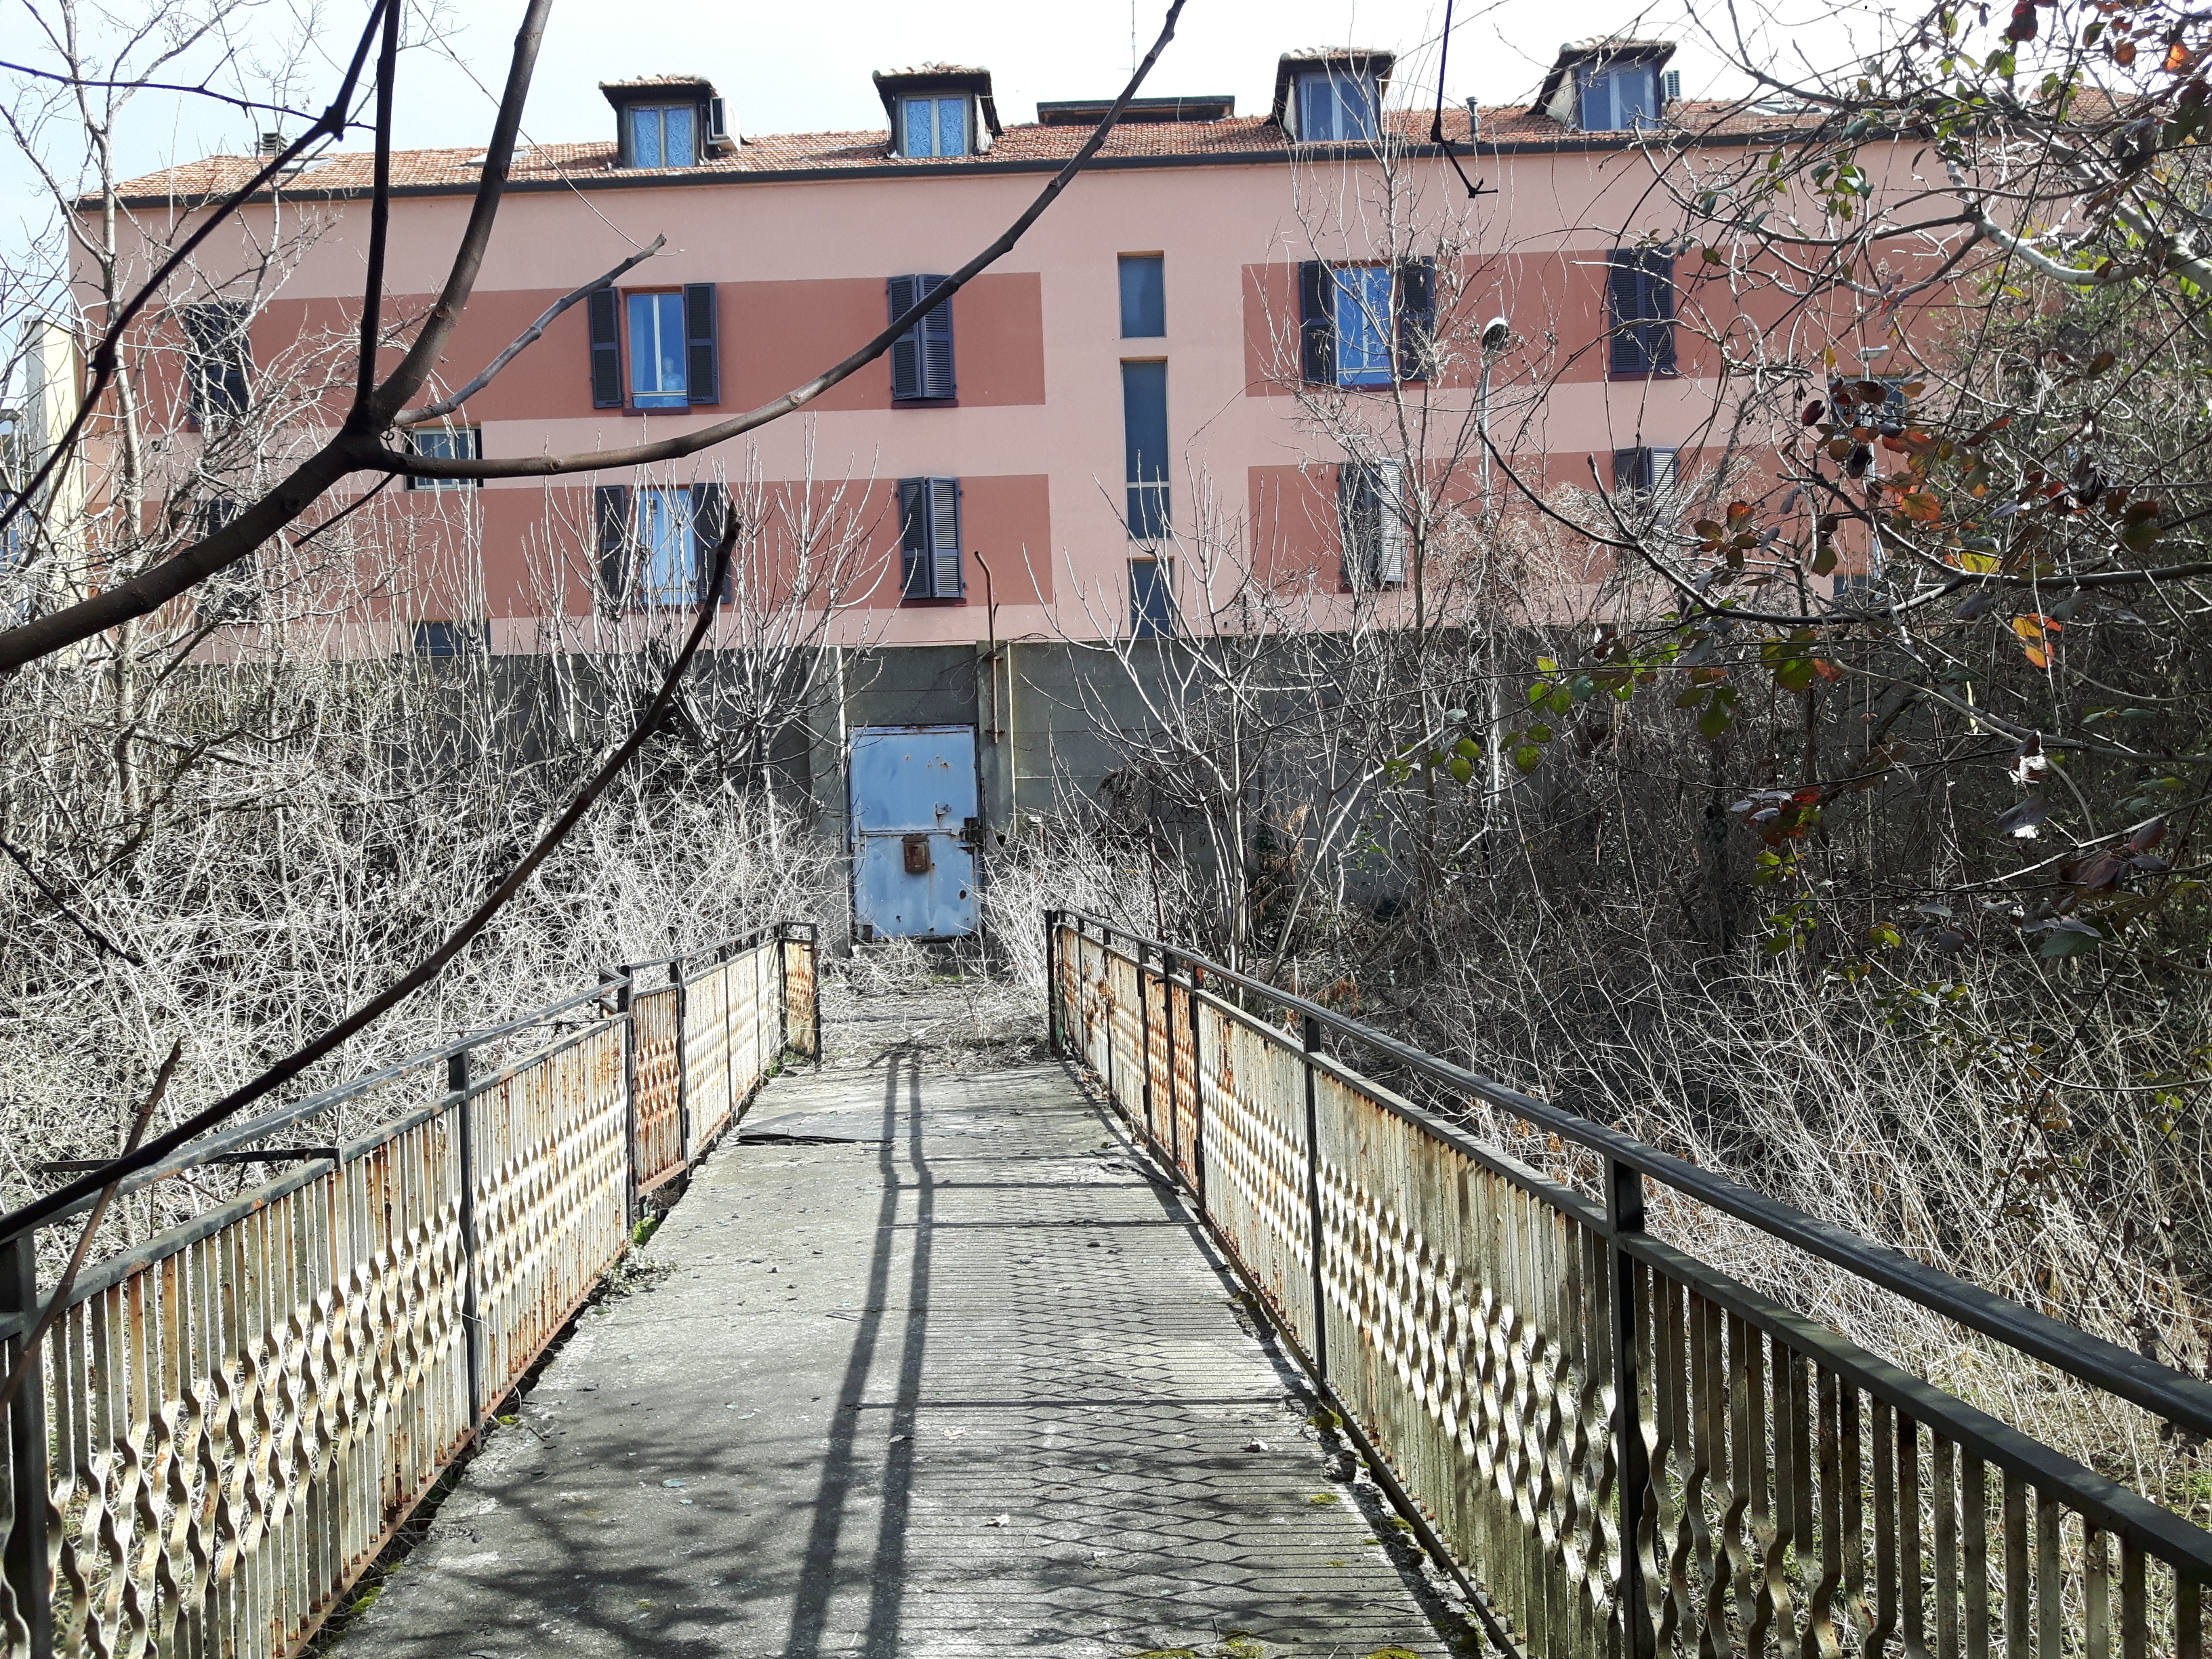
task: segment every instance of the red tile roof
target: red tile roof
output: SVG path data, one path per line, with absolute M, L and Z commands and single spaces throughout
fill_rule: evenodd
M 974 156 L 904 158 L 890 155 L 886 130 L 749 136 L 735 151 L 685 168 L 621 169 L 612 142 L 540 145 L 518 152 L 511 178 L 523 185 L 575 181 L 649 184 L 665 179 L 923 168 L 936 173 L 1011 164 L 1048 166 L 1071 158 L 1090 136 L 1086 126 L 1012 125 L 987 151 Z M 1158 122 L 1116 127 L 1101 150 L 1102 158 L 1139 164 L 1152 158 L 1195 163 L 1279 156 L 1286 161 L 1304 147 L 1287 144 L 1279 127 L 1267 116 L 1196 122 Z M 200 198 L 238 189 L 264 163 L 260 157 L 213 155 L 119 185 L 118 194 L 137 202 Z M 1575 143 L 1597 149 L 1626 146 L 1632 134 L 1581 134 L 1528 107 L 1499 106 L 1481 111 L 1480 147 Z M 1684 103 L 1670 108 L 1668 133 L 1681 138 L 1735 137 L 1791 131 L 1806 124 L 1802 114 L 1765 113 L 1737 104 Z M 392 181 L 402 189 L 467 187 L 476 182 L 483 150 L 479 147 L 397 152 L 392 158 Z M 328 154 L 282 182 L 287 192 L 364 193 L 374 181 L 369 152 Z M 1420 144 L 1428 139 L 1431 112 L 1425 110 L 1389 112 L 1385 121 L 1402 139 Z M 1470 118 L 1463 106 L 1444 111 L 1445 136 L 1455 143 L 1468 143 Z

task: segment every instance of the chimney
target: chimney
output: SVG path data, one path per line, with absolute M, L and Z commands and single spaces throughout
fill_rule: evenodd
M 286 141 L 281 131 L 264 131 L 258 136 L 258 152 L 261 156 L 271 158 L 282 154 L 286 147 Z

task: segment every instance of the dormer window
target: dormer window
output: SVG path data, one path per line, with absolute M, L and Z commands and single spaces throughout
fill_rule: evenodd
M 1335 67 L 1304 72 L 1297 76 L 1296 109 L 1298 140 L 1308 143 L 1357 142 L 1373 139 L 1378 134 L 1379 85 L 1374 77 Z
M 1659 125 L 1662 106 L 1661 70 L 1656 62 L 1610 64 L 1578 72 L 1578 124 L 1584 131 L 1641 131 Z
M 688 105 L 633 105 L 627 110 L 629 165 L 639 168 L 683 167 L 697 164 L 697 109 Z
M 889 154 L 903 158 L 944 158 L 976 155 L 986 152 L 1002 130 L 995 108 L 989 71 L 980 67 L 929 63 L 905 70 L 875 72 L 873 79 L 890 125 Z
M 965 94 L 952 96 L 916 96 L 900 99 L 900 154 L 909 157 L 962 156 L 970 154 L 970 98 Z
M 1304 143 L 1371 143 L 1382 135 L 1381 99 L 1395 63 L 1392 53 L 1349 47 L 1302 51 L 1284 55 L 1279 61 L 1271 118 L 1288 138 Z
M 653 76 L 633 81 L 601 83 L 600 88 L 615 109 L 617 123 L 617 167 L 643 170 L 690 168 L 731 153 L 737 146 L 726 130 L 724 106 L 711 82 L 696 76 Z

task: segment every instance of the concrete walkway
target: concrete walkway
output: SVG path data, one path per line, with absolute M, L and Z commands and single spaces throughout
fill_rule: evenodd
M 1057 1065 L 955 1078 L 895 1048 L 868 1066 L 779 1079 L 731 1142 L 710 1158 L 646 1250 L 641 1288 L 589 1315 L 444 1504 L 428 1535 L 338 1643 L 339 1659 L 538 1659 L 550 1655 L 765 1656 L 926 1659 L 969 1654 L 1365 1656 L 1384 1649 L 1440 1656 L 1437 1601 L 1370 1488 L 1332 1480 L 1350 1464 L 1312 1425 L 1296 1373 L 1261 1339 L 1180 1206 Z

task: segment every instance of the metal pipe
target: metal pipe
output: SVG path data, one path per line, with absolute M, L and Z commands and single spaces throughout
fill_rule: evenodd
M 28 1659 L 50 1659 L 54 1650 L 47 1516 L 52 1503 L 44 1365 L 40 1352 L 28 1348 L 24 1334 L 38 1318 L 35 1235 L 27 1232 L 0 1244 L 0 1312 L 15 1316 L 22 1328 L 3 1350 L 9 1376 L 19 1364 L 33 1367 L 7 1409 L 6 1428 L 13 1516 L 0 1564 L 28 1637 Z
M 1650 1477 L 1649 1452 L 1640 1418 L 1639 1334 L 1637 1326 L 1638 1289 L 1643 1269 L 1621 1241 L 1645 1229 L 1644 1177 L 1612 1158 L 1605 1164 L 1609 1266 L 1611 1358 L 1614 1394 L 1613 1425 L 1617 1511 L 1620 1539 L 1620 1576 L 1616 1601 L 1626 1639 L 1626 1659 L 1650 1659 L 1656 1644 L 1644 1583 L 1640 1544 L 1644 1501 Z

